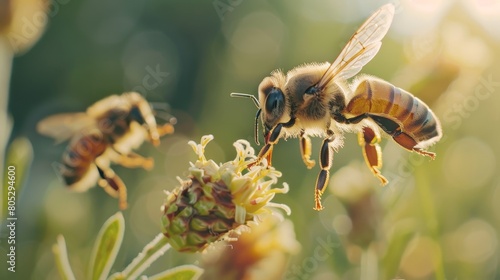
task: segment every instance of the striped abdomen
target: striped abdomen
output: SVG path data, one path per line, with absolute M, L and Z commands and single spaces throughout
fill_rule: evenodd
M 82 190 L 92 187 L 97 182 L 85 182 L 86 186 L 80 186 L 78 185 L 90 171 L 96 172 L 94 170 L 90 170 L 96 158 L 102 154 L 106 149 L 108 145 L 104 138 L 102 136 L 100 132 L 96 131 L 88 134 L 75 135 L 71 142 L 66 149 L 63 155 L 63 163 L 60 169 L 61 175 L 67 186 Z
M 352 98 L 344 110 L 344 114 L 355 116 L 366 114 L 372 119 L 386 132 L 392 136 L 396 136 L 401 133 L 408 135 L 417 143 L 429 140 L 433 143 L 441 138 L 441 130 L 439 121 L 427 105 L 407 91 L 396 87 L 385 81 L 370 77 L 364 79 L 357 85 Z

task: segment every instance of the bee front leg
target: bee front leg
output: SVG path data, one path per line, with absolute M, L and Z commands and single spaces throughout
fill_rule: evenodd
M 134 168 L 141 167 L 147 170 L 151 170 L 154 166 L 154 159 L 152 158 L 146 158 L 140 155 L 133 152 L 129 152 L 128 154 L 124 154 L 119 151 L 115 148 L 113 146 L 113 150 L 117 155 L 116 163 L 128 168 Z
M 160 142 L 159 143 L 159 138 L 165 135 L 172 134 L 174 133 L 174 125 L 171 123 L 165 123 L 164 125 L 158 126 L 153 129 L 153 131 L 149 130 L 148 135 L 148 141 L 152 143 L 156 146 L 158 146 Z
M 381 173 L 379 169 L 382 167 L 382 154 L 381 149 L 378 143 L 380 142 L 380 136 L 375 131 L 368 127 L 364 127 L 362 132 L 358 133 L 358 141 L 363 150 L 363 155 L 366 163 L 374 175 L 380 180 L 382 185 L 387 185 L 388 181 Z
M 300 136 L 300 148 L 303 161 L 308 169 L 310 169 L 315 166 L 315 161 L 310 159 L 312 147 L 310 138 L 306 135 L 305 134 L 303 130 L 302 129 Z
M 140 113 L 142 120 L 140 123 L 145 123 L 147 127 L 148 137 L 149 141 L 155 146 L 157 146 L 161 143 L 159 139 L 161 135 L 157 125 L 156 120 L 150 105 L 146 100 L 142 98 L 137 98 L 139 99 L 135 99 L 136 105 Z
M 265 146 L 261 149 L 259 153 L 255 162 L 249 165 L 249 168 L 261 162 L 264 157 L 265 159 L 266 157 L 268 166 L 272 166 L 272 153 L 274 145 L 278 143 L 281 133 L 282 128 L 285 127 L 285 128 L 293 126 L 295 123 L 295 118 L 293 117 L 286 123 L 279 123 L 269 131 Z
M 323 141 L 320 152 L 320 164 L 321 170 L 319 174 L 316 182 L 315 195 L 315 205 L 314 210 L 319 211 L 323 209 L 321 202 L 321 197 L 324 192 L 325 188 L 328 184 L 329 180 L 329 171 L 332 165 L 333 159 L 333 153 L 334 151 L 331 145 L 335 138 L 333 131 L 329 130 L 327 132 L 327 137 Z
M 174 125 L 171 123 L 166 123 L 158 127 L 157 128 L 158 133 L 160 137 L 161 137 L 168 134 L 173 134 L 174 132 Z
M 270 130 L 268 139 L 266 139 L 266 143 L 265 145 L 260 151 L 255 162 L 250 165 L 249 167 L 258 164 L 262 161 L 263 158 L 266 158 L 268 166 L 272 166 L 272 155 L 273 147 L 279 140 L 280 135 L 283 125 L 282 123 L 278 123 L 275 127 Z
M 120 210 L 124 210 L 128 207 L 127 200 L 127 190 L 125 185 L 119 176 L 115 174 L 113 170 L 108 167 L 104 167 L 104 165 L 99 166 L 99 164 L 95 163 L 101 178 L 98 182 L 99 186 L 103 188 L 109 195 L 115 198 L 118 198 L 119 202 L 119 206 Z

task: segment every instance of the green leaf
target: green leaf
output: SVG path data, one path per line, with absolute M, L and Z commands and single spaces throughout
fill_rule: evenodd
M 110 269 L 114 262 L 122 242 L 124 233 L 125 224 L 123 216 L 121 212 L 118 212 L 107 220 L 102 227 L 95 242 L 92 252 L 89 269 L 90 273 L 90 279 L 96 280 L 105 279 L 109 273 Z
M 148 267 L 168 250 L 171 248 L 167 238 L 162 234 L 160 233 L 149 243 L 144 247 L 142 251 L 122 272 L 116 273 L 110 276 L 109 280 L 137 279 L 142 273 Z
M 1 211 L 1 216 L 2 220 L 8 216 L 9 198 L 11 198 L 13 202 L 17 202 L 22 186 L 31 165 L 33 158 L 33 149 L 29 140 L 24 137 L 18 137 L 10 145 L 6 156 L 5 165 L 2 171 L 3 173 L 3 197 Z M 13 214 L 14 216 L 16 211 L 12 211 Z
M 55 258 L 56 265 L 62 280 L 74 280 L 75 278 L 70 265 L 69 262 L 68 257 L 65 240 L 63 236 L 59 235 L 57 238 L 57 243 L 53 245 L 52 250 L 54 254 Z
M 202 274 L 204 270 L 194 265 L 183 265 L 165 271 L 155 275 L 148 278 L 150 280 L 194 280 L 198 279 Z

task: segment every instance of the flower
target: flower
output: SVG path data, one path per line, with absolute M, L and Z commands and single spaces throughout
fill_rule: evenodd
M 287 269 L 287 266 L 290 256 L 298 253 L 301 248 L 300 244 L 296 239 L 292 221 L 282 218 L 284 217 L 277 213 L 274 215 L 267 215 L 258 223 L 249 223 L 250 230 L 241 234 L 238 240 L 224 246 L 220 246 L 204 255 L 202 261 L 202 266 L 205 271 L 201 279 L 244 279 L 249 280 L 282 279 Z
M 284 184 L 283 188 L 271 188 L 282 174 L 268 165 L 265 161 L 248 169 L 249 164 L 255 162 L 255 151 L 246 140 L 239 140 L 234 143 L 237 152 L 236 159 L 220 165 L 211 160 L 206 159 L 204 153 L 206 145 L 213 139 L 212 134 L 201 138 L 200 145 L 190 140 L 189 144 L 198 156 L 198 160 L 189 167 L 189 180 L 179 180 L 182 185 L 170 192 L 166 192 L 167 197 L 162 209 L 162 217 L 163 233 L 173 248 L 183 252 L 195 252 L 202 251 L 211 243 L 220 240 L 234 239 L 229 233 L 234 232 L 238 233 L 250 221 L 258 220 L 259 216 L 265 214 L 271 214 L 271 208 L 281 208 L 289 214 L 290 210 L 288 206 L 271 202 L 275 193 L 288 193 L 288 185 Z

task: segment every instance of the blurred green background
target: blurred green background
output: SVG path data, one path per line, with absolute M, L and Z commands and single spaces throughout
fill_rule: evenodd
M 30 50 L 13 60 L 8 109 L 14 124 L 10 138 L 27 137 L 33 144 L 34 159 L 17 201 L 17 273 L 8 275 L 3 261 L 1 279 L 58 279 L 50 249 L 59 233 L 65 236 L 74 272 L 78 278 L 84 277 L 93 239 L 103 222 L 118 210 L 116 201 L 96 187 L 83 194 L 69 192 L 63 187 L 51 165 L 59 161 L 65 145 L 54 145 L 54 140 L 38 135 L 34 128 L 39 120 L 54 113 L 83 111 L 94 102 L 107 96 L 133 90 L 141 92 L 151 102 L 169 103 L 171 114 L 177 117 L 176 134 L 164 137 L 158 149 L 146 142 L 138 151 L 141 155 L 154 156 L 156 164 L 153 171 L 112 167 L 128 186 L 130 207 L 124 212 L 127 229 L 124 242 L 113 271 L 121 270 L 160 230 L 160 206 L 164 197 L 163 192 L 178 185 L 176 176 L 184 177 L 194 156 L 186 142 L 208 134 L 216 136 L 206 155 L 218 162 L 234 159 L 233 141 L 244 138 L 253 143 L 253 120 L 256 109 L 250 101 L 228 97 L 231 92 L 257 93 L 257 84 L 274 69 L 289 70 L 302 63 L 332 61 L 366 17 L 387 1 L 247 1 L 173 1 L 53 0 L 46 12 L 48 21 L 44 34 Z M 395 0 L 396 16 L 379 53 L 362 71 L 382 78 L 415 94 L 433 109 L 442 122 L 444 137 L 433 149 L 438 155 L 435 161 L 406 152 L 386 137 L 382 143 L 384 166 L 381 172 L 392 182 L 382 188 L 366 167 L 355 135 L 346 135 L 345 146 L 335 154 L 330 185 L 324 196 L 325 210 L 319 213 L 313 210 L 314 185 L 319 168 L 307 169 L 301 161 L 298 140 L 280 141 L 275 150 L 273 163 L 290 185 L 290 194 L 276 197 L 275 201 L 289 205 L 298 241 L 302 244 L 301 252 L 291 258 L 287 279 L 500 279 L 500 178 L 499 173 L 500 143 L 500 1 L 461 0 L 419 1 Z M 200 256 L 169 251 L 149 271 L 158 271 L 181 264 L 197 263 Z M 314 257 L 320 240 L 331 240 L 339 245 L 324 259 Z M 317 160 L 321 139 L 313 139 L 313 158 Z M 6 255 L 4 226 L 1 237 L 2 258 Z

